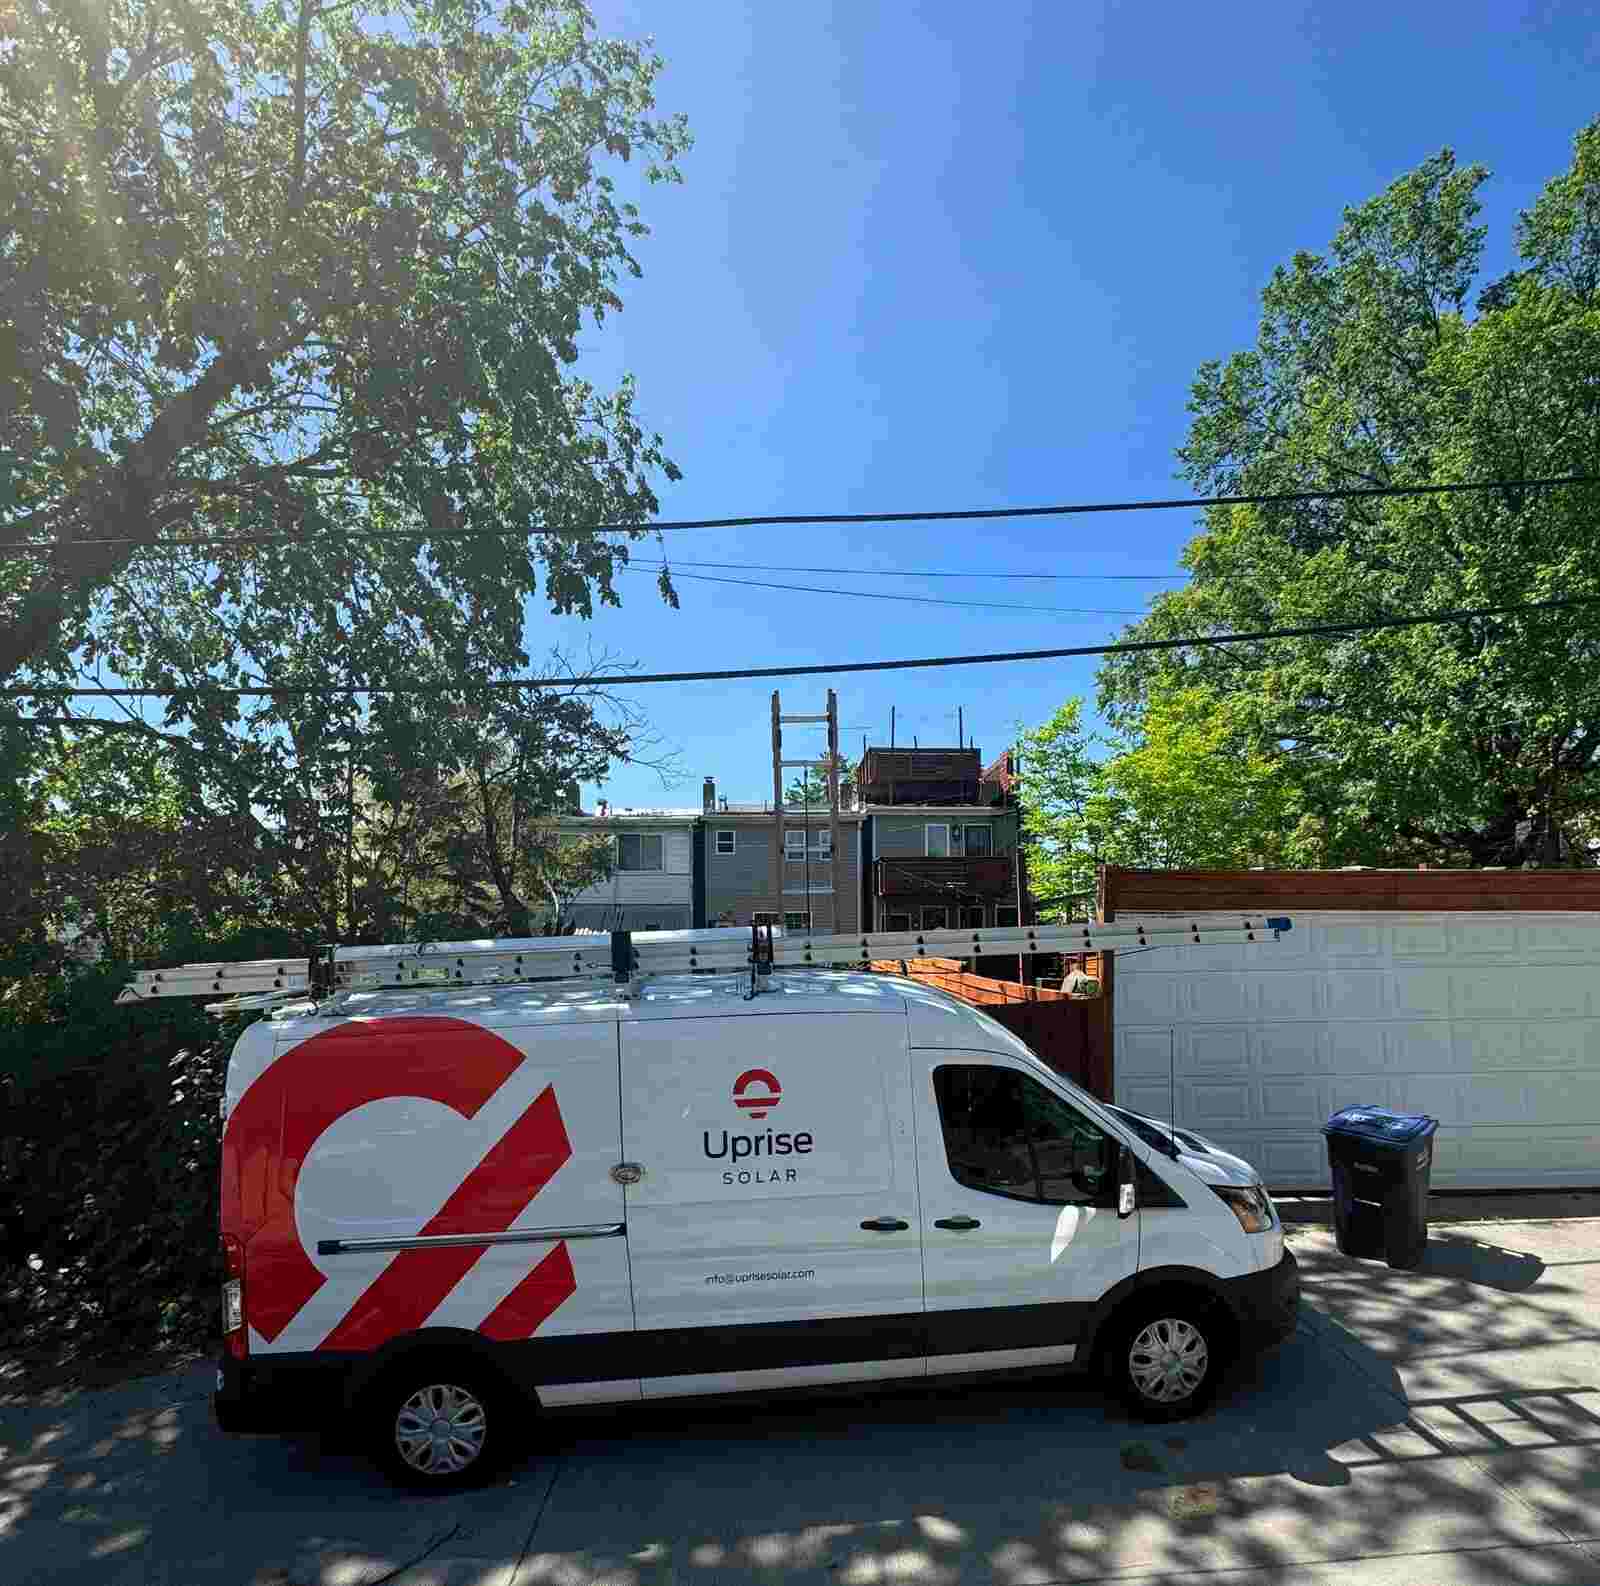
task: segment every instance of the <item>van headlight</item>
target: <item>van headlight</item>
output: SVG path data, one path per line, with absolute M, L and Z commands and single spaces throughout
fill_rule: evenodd
M 1274 1226 L 1275 1218 L 1271 1201 L 1263 1187 L 1257 1186 L 1233 1186 L 1212 1184 L 1211 1189 L 1232 1210 L 1244 1232 L 1251 1234 L 1267 1232 Z

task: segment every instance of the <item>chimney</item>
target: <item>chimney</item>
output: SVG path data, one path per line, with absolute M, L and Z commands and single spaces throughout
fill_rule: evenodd
M 715 813 L 717 806 L 716 784 L 713 777 L 707 775 L 703 782 L 703 812 L 708 813 Z

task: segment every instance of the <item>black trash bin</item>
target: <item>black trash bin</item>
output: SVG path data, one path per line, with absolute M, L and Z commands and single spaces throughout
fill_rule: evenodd
M 1336 1239 L 1339 1251 L 1352 1256 L 1386 1260 L 1391 1268 L 1413 1268 L 1422 1260 L 1428 1234 L 1427 1203 L 1437 1120 L 1425 1115 L 1402 1114 L 1377 1106 L 1349 1106 L 1335 1113 L 1323 1128 L 1333 1182 Z

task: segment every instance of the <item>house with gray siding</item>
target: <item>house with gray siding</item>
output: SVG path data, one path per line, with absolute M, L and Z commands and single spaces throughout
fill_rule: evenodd
M 840 864 L 832 866 L 831 832 L 826 812 L 797 808 L 786 809 L 785 853 L 782 862 L 781 895 L 773 895 L 773 847 L 776 824 L 771 808 L 757 805 L 723 806 L 704 813 L 706 924 L 747 925 L 759 920 L 817 933 L 846 932 L 858 929 L 860 892 L 860 812 L 840 813 Z

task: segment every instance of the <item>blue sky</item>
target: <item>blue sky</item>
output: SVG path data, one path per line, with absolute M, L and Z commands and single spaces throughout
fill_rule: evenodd
M 1589 5 L 1282 3 L 1221 6 L 1050 4 L 644 4 L 599 0 L 603 30 L 654 38 L 665 59 L 660 105 L 689 114 L 696 138 L 681 187 L 652 189 L 644 201 L 653 230 L 622 312 L 589 338 L 586 372 L 601 382 L 632 370 L 644 419 L 664 435 L 685 479 L 660 488 L 663 517 L 984 506 L 1177 494 L 1173 462 L 1195 367 L 1252 340 L 1261 285 L 1296 248 L 1324 248 L 1342 212 L 1444 145 L 1495 173 L 1485 193 L 1491 271 L 1508 268 L 1512 217 L 1568 159 L 1572 133 L 1596 111 L 1597 19 Z M 876 579 L 733 572 L 737 576 L 1115 613 L 960 610 L 681 582 L 682 610 L 663 608 L 646 573 L 625 574 L 625 606 L 587 623 L 531 612 L 531 646 L 605 647 L 652 670 L 795 664 L 1094 643 L 1112 638 L 1158 583 Z M 668 537 L 674 558 L 843 567 L 1171 574 L 1194 517 L 1170 513 L 990 524 L 680 532 Z M 902 741 L 954 742 L 957 707 L 986 756 L 1075 693 L 1093 696 L 1094 661 L 837 677 L 846 751 L 885 739 L 894 704 Z M 633 693 L 684 774 L 670 791 L 643 768 L 619 768 L 606 789 L 617 805 L 695 802 L 705 773 L 736 799 L 770 793 L 768 683 L 640 688 Z M 785 712 L 819 710 L 829 678 L 784 683 Z

